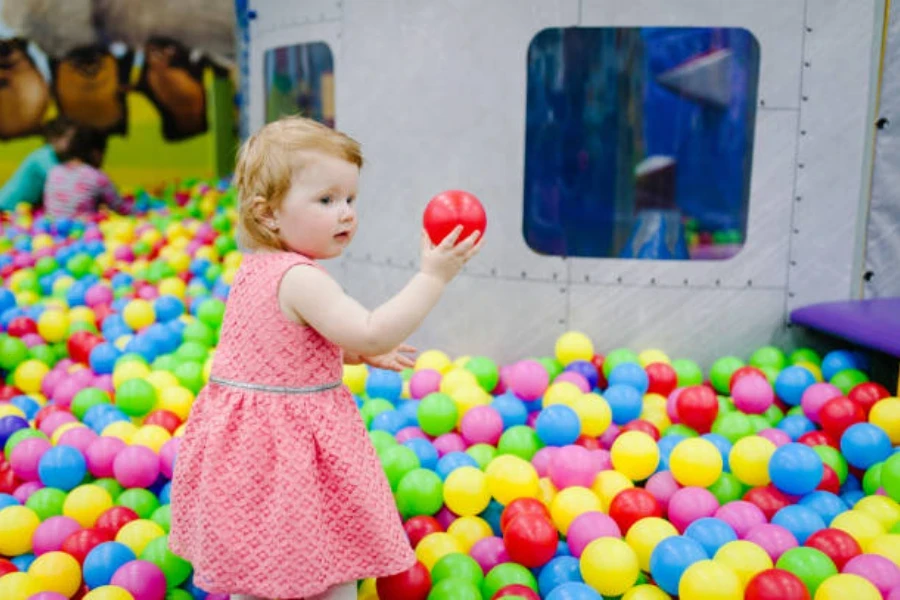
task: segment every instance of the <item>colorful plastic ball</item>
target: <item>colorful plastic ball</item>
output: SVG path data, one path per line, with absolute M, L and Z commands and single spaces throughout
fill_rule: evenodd
M 81 529 L 80 524 L 70 517 L 56 515 L 49 517 L 40 524 L 35 531 L 32 540 L 32 552 L 37 556 L 50 552 L 60 550 L 66 538 L 73 533 Z
M 580 559 L 582 576 L 585 582 L 604 596 L 617 596 L 622 594 L 634 585 L 638 578 L 640 570 L 637 554 L 627 543 L 619 539 L 604 537 L 595 540 L 586 547 Z
M 166 580 L 164 574 L 155 564 L 141 560 L 134 560 L 123 565 L 112 575 L 111 585 L 118 586 L 126 590 L 133 596 L 134 600 L 157 600 L 165 597 L 166 589 Z
M 866 469 L 877 463 L 884 461 L 890 456 L 893 450 L 890 439 L 883 429 L 869 423 L 857 423 L 846 429 L 840 439 L 841 451 L 849 464 L 860 469 Z
M 446 477 L 443 488 L 444 498 L 448 508 L 458 515 L 463 516 L 480 514 L 488 505 L 491 497 L 487 482 L 487 477 L 479 469 L 469 466 L 465 466 L 456 469 Z
M 891 393 L 882 385 L 874 382 L 868 382 L 857 385 L 848 393 L 848 398 L 863 409 L 864 414 L 867 418 L 873 406 L 880 400 L 886 398 L 891 397 Z
M 642 394 L 635 387 L 624 385 L 611 385 L 604 392 L 602 397 L 607 403 L 612 413 L 612 421 L 617 425 L 624 425 L 640 417 L 643 406 Z
M 67 446 L 57 446 L 44 453 L 39 462 L 38 471 L 41 482 L 48 487 L 52 487 L 67 491 L 72 489 L 82 482 L 87 471 L 87 467 L 84 456 L 75 448 Z
M 602 507 L 599 499 L 590 489 L 578 487 L 571 487 L 560 491 L 553 499 L 550 506 L 550 511 L 553 523 L 563 535 L 567 535 L 571 523 L 579 516 L 587 512 L 600 511 Z
M 623 490 L 616 494 L 609 506 L 609 516 L 617 525 L 621 532 L 627 533 L 633 524 L 645 518 L 652 517 L 663 517 L 662 507 L 649 491 L 641 488 L 630 488 Z
M 578 582 L 568 582 L 560 585 L 553 589 L 546 597 L 547 600 L 601 600 L 603 597 L 592 588 L 586 584 Z
M 807 446 L 797 443 L 791 443 L 776 449 L 772 455 L 768 467 L 769 475 L 774 486 L 785 493 L 795 495 L 803 495 L 812 491 L 819 485 L 824 471 L 822 461 L 816 452 Z
M 527 567 L 539 567 L 550 561 L 556 553 L 558 539 L 558 534 L 556 528 L 551 521 L 544 516 L 532 513 L 525 513 L 517 516 L 509 522 L 503 534 L 504 544 L 512 560 Z
M 613 467 L 634 481 L 642 481 L 654 473 L 659 463 L 659 449 L 655 441 L 647 434 L 635 431 L 631 431 L 622 434 L 615 440 L 610 451 Z
M 888 558 L 874 554 L 861 554 L 849 560 L 842 569 L 842 573 L 860 576 L 873 585 L 884 598 L 895 588 L 900 587 L 900 568 Z
M 543 444 L 553 446 L 563 446 L 574 443 L 581 433 L 581 424 L 575 411 L 564 405 L 551 405 L 540 412 L 535 423 L 535 431 Z
M 675 412 L 680 422 L 700 433 L 706 433 L 710 431 L 719 411 L 719 404 L 715 393 L 708 386 L 690 386 L 682 390 L 677 396 L 675 402 Z
M 74 558 L 81 564 L 92 549 L 102 543 L 108 542 L 113 540 L 113 536 L 106 531 L 95 528 L 88 528 L 71 533 L 64 541 L 60 549 Z
M 27 573 L 14 572 L 0 577 L 0 595 L 11 600 L 27 600 L 42 591 L 38 581 Z
M 664 519 L 656 517 L 648 517 L 637 522 L 630 528 L 625 537 L 626 543 L 636 552 L 641 570 L 649 572 L 649 563 L 652 552 L 663 539 L 678 535 L 678 532 L 672 524 Z
M 811 596 L 803 582 L 794 574 L 782 569 L 772 568 L 758 573 L 750 580 L 745 589 L 745 600 L 810 600 Z
M 732 527 L 727 523 L 721 519 L 710 517 L 704 517 L 693 522 L 684 530 L 684 536 L 695 540 L 702 546 L 708 557 L 712 557 L 723 546 L 728 543 L 737 539 L 737 535 Z
M 32 509 L 22 506 L 9 506 L 0 510 L 0 554 L 9 557 L 13 557 L 32 551 L 32 537 L 41 523 L 39 518 Z
M 38 470 L 41 459 L 51 448 L 50 442 L 45 439 L 34 437 L 36 438 L 25 439 L 18 443 L 9 454 L 10 467 L 17 477 L 25 481 L 32 481 L 38 479 Z
M 745 540 L 756 545 L 766 552 L 773 561 L 777 561 L 783 553 L 790 549 L 798 546 L 797 540 L 789 530 L 779 525 L 775 524 L 762 523 L 751 528 L 744 537 Z
M 709 487 L 720 477 L 723 467 L 723 459 L 717 448 L 710 441 L 700 438 L 693 438 L 680 441 L 672 451 L 669 458 L 669 464 L 671 472 L 678 483 L 685 486 Z
M 421 400 L 417 412 L 420 427 L 426 433 L 433 436 L 438 436 L 450 432 L 455 428 L 459 418 L 458 410 L 455 402 L 448 394 L 436 392 L 426 396 Z
M 680 580 L 685 570 L 696 562 L 710 558 L 704 548 L 697 542 L 690 538 L 682 536 L 674 536 L 662 540 L 652 552 L 650 562 L 650 572 L 656 584 L 664 591 L 670 594 L 677 594 Z
M 572 555 L 577 558 L 581 556 L 585 547 L 593 541 L 602 537 L 620 538 L 622 534 L 618 524 L 609 516 L 600 511 L 582 513 L 572 522 L 567 539 L 568 548 Z
M 692 523 L 698 519 L 712 517 L 719 508 L 719 502 L 711 492 L 704 488 L 688 486 L 676 491 L 671 498 L 668 505 L 668 518 L 677 529 L 682 532 Z
M 532 465 L 518 456 L 508 455 L 501 455 L 492 460 L 485 470 L 489 487 L 491 494 L 500 504 L 507 505 L 515 499 L 528 497 L 537 498 L 539 493 L 538 478 L 537 473 Z
M 144 446 L 135 445 L 124 448 L 118 452 L 113 462 L 113 472 L 117 480 L 124 486 L 130 488 L 146 488 L 153 484 L 159 475 L 160 464 L 158 455 L 150 449 Z
M 105 542 L 94 547 L 86 556 L 83 563 L 83 572 L 84 582 L 91 588 L 95 588 L 108 585 L 116 571 L 125 564 L 135 560 L 136 556 L 130 548 L 118 542 Z
M 588 336 L 580 332 L 575 331 L 571 331 L 564 334 L 557 339 L 555 346 L 555 355 L 558 360 L 564 367 L 576 361 L 590 361 L 594 354 L 593 344 Z
M 819 418 L 823 431 L 829 435 L 832 439 L 839 440 L 847 429 L 853 425 L 865 421 L 865 413 L 862 407 L 845 397 L 840 396 L 829 400 L 819 409 Z
M 29 567 L 28 573 L 38 584 L 42 590 L 57 592 L 68 598 L 74 595 L 80 587 L 81 581 L 81 565 L 69 554 L 59 551 L 54 551 L 39 555 Z
M 546 369 L 540 362 L 532 360 L 524 360 L 515 364 L 510 373 L 508 384 L 508 388 L 519 398 L 526 401 L 531 401 L 541 397 L 549 384 L 549 375 Z
M 815 596 L 816 590 L 825 580 L 839 572 L 829 557 L 817 549 L 805 547 L 798 547 L 787 551 L 779 559 L 776 564 L 776 568 L 788 571 L 795 575 L 803 582 L 811 596 Z
M 503 420 L 499 412 L 490 406 L 476 406 L 469 410 L 462 418 L 460 424 L 460 433 L 469 445 L 483 443 L 496 445 L 502 434 L 504 427 Z
M 756 375 L 751 375 L 741 378 L 734 383 L 731 392 L 735 407 L 742 412 L 749 414 L 763 414 L 772 404 L 774 400 L 774 391 L 766 378 Z
M 775 383 L 775 391 L 778 397 L 788 404 L 794 406 L 799 405 L 803 394 L 807 388 L 816 383 L 814 375 L 808 370 L 802 367 L 794 366 L 790 366 L 781 371 L 778 376 Z
M 403 572 L 391 576 L 378 578 L 376 584 L 376 588 L 380 598 L 407 598 L 411 600 L 425 600 L 428 596 L 431 586 L 431 577 L 428 570 L 422 563 L 417 561 L 411 568 Z
M 684 571 L 679 584 L 678 597 L 682 600 L 706 600 L 710 598 L 709 590 L 715 590 L 715 600 L 743 600 L 743 587 L 737 575 L 728 567 L 713 560 L 701 560 L 693 564 Z

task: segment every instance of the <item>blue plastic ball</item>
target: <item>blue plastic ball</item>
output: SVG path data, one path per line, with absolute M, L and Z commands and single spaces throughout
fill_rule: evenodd
M 366 380 L 366 393 L 369 398 L 380 398 L 385 399 L 393 403 L 399 400 L 403 386 L 402 376 L 398 373 L 393 371 L 381 369 L 371 369 Z
M 885 431 L 878 426 L 867 423 L 856 423 L 845 430 L 841 437 L 840 444 L 841 451 L 849 464 L 860 469 L 867 469 L 873 465 L 886 460 L 892 453 L 892 445 L 889 437 Z
M 684 536 L 673 536 L 662 540 L 653 550 L 650 559 L 650 572 L 657 585 L 664 591 L 673 595 L 677 594 L 680 580 L 685 570 L 693 564 L 702 560 L 707 560 L 709 557 L 701 544 L 690 537 Z
M 789 505 L 779 510 L 772 518 L 771 523 L 783 527 L 792 533 L 800 545 L 803 545 L 808 537 L 827 526 L 822 517 L 815 511 L 811 507 L 799 505 Z
M 619 384 L 608 387 L 603 393 L 603 397 L 609 405 L 612 413 L 612 420 L 617 425 L 624 425 L 640 417 L 643 407 L 643 394 L 637 389 L 629 385 L 624 385 Z
M 684 535 L 698 542 L 703 548 L 708 556 L 713 556 L 721 547 L 730 542 L 738 539 L 736 532 L 728 523 L 721 519 L 712 517 L 703 517 L 691 523 L 685 530 Z
M 538 585 L 541 596 L 547 596 L 556 588 L 566 583 L 573 582 L 583 582 L 580 570 L 580 562 L 578 558 L 566 556 L 554 558 L 542 568 L 538 577 Z
M 776 379 L 775 386 L 775 393 L 786 403 L 793 406 L 799 405 L 804 391 L 816 382 L 814 375 L 805 368 L 797 366 L 792 366 L 786 368 L 779 373 Z
M 790 443 L 776 449 L 769 461 L 768 470 L 773 485 L 783 492 L 788 494 L 801 496 L 813 491 L 820 484 L 824 471 L 823 461 L 816 452 L 808 446 L 798 443 Z
M 82 569 L 84 581 L 91 589 L 109 584 L 115 572 L 123 565 L 136 559 L 134 552 L 127 546 L 119 542 L 112 541 L 99 544 L 88 552 L 84 560 Z
M 622 385 L 634 388 L 642 395 L 646 393 L 649 387 L 649 378 L 645 370 L 639 364 L 627 362 L 620 364 L 613 368 L 608 377 L 608 382 L 610 386 Z
M 581 424 L 577 413 L 566 405 L 558 404 L 548 407 L 540 412 L 535 423 L 535 432 L 543 444 L 547 446 L 562 446 L 573 444 L 579 437 L 581 430 Z

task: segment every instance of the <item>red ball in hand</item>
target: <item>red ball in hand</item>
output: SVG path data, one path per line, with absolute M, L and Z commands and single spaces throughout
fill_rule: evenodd
M 423 221 L 424 227 L 432 243 L 436 245 L 449 235 L 457 225 L 462 225 L 463 229 L 457 240 L 462 241 L 474 232 L 479 231 L 483 236 L 486 226 L 486 214 L 482 205 L 478 198 L 467 192 L 459 190 L 451 190 L 440 193 L 429 201 L 424 212 Z

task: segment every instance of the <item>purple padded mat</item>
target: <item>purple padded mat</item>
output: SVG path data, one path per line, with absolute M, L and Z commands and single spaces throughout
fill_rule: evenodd
M 886 353 L 895 357 L 900 357 L 900 297 L 821 303 L 800 308 L 791 312 L 791 322 L 843 338 L 859 345 Z

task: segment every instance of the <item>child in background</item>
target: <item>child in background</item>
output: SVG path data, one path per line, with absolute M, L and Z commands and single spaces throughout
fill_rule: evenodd
M 0 189 L 0 211 L 14 211 L 19 204 L 25 204 L 36 207 L 41 204 L 47 175 L 52 168 L 59 164 L 68 147 L 76 128 L 75 124 L 64 117 L 59 117 L 47 123 L 44 132 L 46 143 L 26 157 L 12 176 Z
M 340 256 L 357 231 L 356 200 L 359 171 L 363 161 L 358 142 L 308 118 L 287 118 L 268 124 L 248 140 L 240 152 L 234 180 L 239 192 L 239 233 L 246 252 L 231 289 L 209 380 L 193 405 L 179 449 L 172 484 L 170 548 L 193 564 L 196 584 L 207 591 L 232 594 L 232 598 L 254 598 L 355 600 L 358 580 L 393 575 L 410 569 L 416 562 L 389 485 L 351 392 L 342 383 L 343 361 L 360 361 L 399 371 L 410 364 L 403 341 L 419 327 L 451 281 L 481 246 L 480 231 L 457 243 L 462 227 L 458 227 L 436 247 L 422 234 L 420 271 L 393 297 L 371 312 L 349 297 L 316 261 Z
M 47 215 L 53 217 L 89 216 L 95 214 L 102 203 L 117 212 L 127 213 L 128 209 L 105 173 L 100 170 L 107 145 L 107 135 L 93 128 L 79 127 L 72 138 L 62 164 L 53 167 L 48 174 L 44 190 L 44 203 Z

